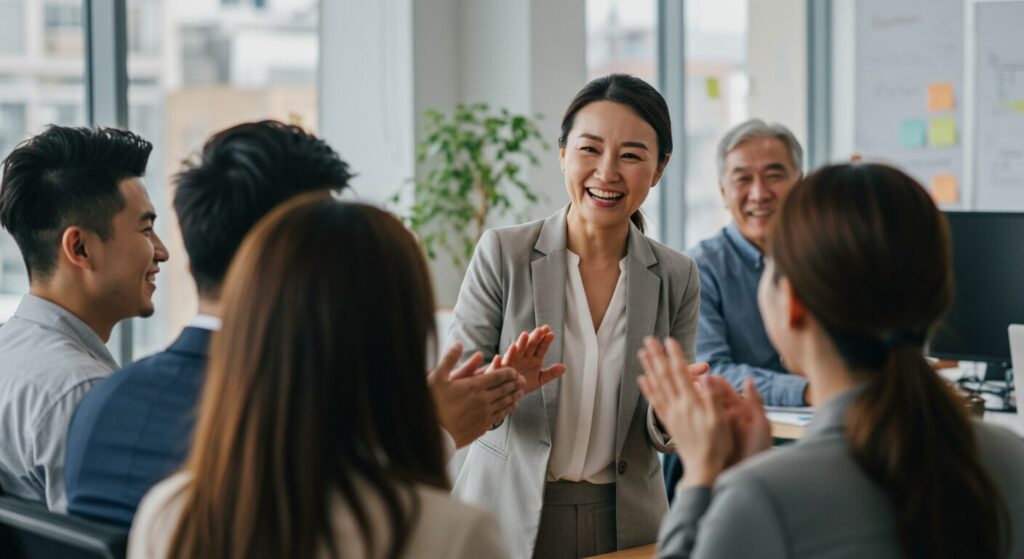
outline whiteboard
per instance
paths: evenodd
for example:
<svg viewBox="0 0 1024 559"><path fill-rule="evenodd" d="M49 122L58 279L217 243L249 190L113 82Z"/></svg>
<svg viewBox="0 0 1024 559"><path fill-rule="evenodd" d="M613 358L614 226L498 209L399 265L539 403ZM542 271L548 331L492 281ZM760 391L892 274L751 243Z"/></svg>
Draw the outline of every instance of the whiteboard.
<svg viewBox="0 0 1024 559"><path fill-rule="evenodd" d="M943 207L962 207L963 187L962 115L964 44L963 0L860 0L856 5L855 149L867 160L880 160L894 164L910 174L936 195L939 188L945 195L937 197Z"/></svg>
<svg viewBox="0 0 1024 559"><path fill-rule="evenodd" d="M977 31L975 113L976 134L975 151L976 208L986 210L1024 210L1024 40L1021 29L1024 24L1024 1L1008 2L985 2L976 5L976 27Z"/></svg>

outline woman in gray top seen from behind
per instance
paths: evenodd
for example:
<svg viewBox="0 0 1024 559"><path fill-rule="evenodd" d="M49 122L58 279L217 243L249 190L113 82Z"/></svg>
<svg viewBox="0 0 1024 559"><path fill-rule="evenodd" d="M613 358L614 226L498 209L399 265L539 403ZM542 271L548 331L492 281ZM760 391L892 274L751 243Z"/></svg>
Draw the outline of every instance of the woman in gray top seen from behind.
<svg viewBox="0 0 1024 559"><path fill-rule="evenodd" d="M825 167L798 184L784 202L768 243L768 260L759 288L759 302L768 335L791 370L809 378L813 401L822 403L801 440L790 448L765 453L771 438L759 395L749 383L745 400L719 378L685 382L685 357L673 341L665 348L650 339L642 353L646 373L640 384L677 443L677 451L687 468L675 502L661 529L659 557L1024 557L1024 441L1004 429L970 421L964 404L925 361L922 346L951 301L950 245L946 222L923 187L904 173L884 165L856 164Z"/></svg>

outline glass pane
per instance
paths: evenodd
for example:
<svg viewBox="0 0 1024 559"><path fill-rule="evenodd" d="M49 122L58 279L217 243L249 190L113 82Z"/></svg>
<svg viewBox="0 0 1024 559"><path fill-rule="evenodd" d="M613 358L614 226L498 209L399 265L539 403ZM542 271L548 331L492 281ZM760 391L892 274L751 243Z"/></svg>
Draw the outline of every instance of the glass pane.
<svg viewBox="0 0 1024 559"><path fill-rule="evenodd" d="M195 0L168 2L160 0L128 0L129 76L130 127L156 144L145 180L158 214L158 232L170 251L170 260L161 266L155 302L157 311L152 318L135 320L135 358L164 348L196 312L195 288L187 269L187 258L178 232L172 206L172 176L179 170L181 162L197 150L211 133L244 121L271 118L298 124L314 132L317 124L318 0Z"/></svg>
<svg viewBox="0 0 1024 559"><path fill-rule="evenodd" d="M657 0L586 0L586 54L588 79L592 79L611 73L627 73L638 77L657 87ZM647 234L658 239L659 190L655 189L650 194L642 207L648 225Z"/></svg>
<svg viewBox="0 0 1024 559"><path fill-rule="evenodd" d="M730 127L746 119L749 78L747 66L747 0L691 0L686 3L684 40L685 48L686 153L685 178L687 216L684 221L686 242L689 247L712 235L728 222L729 216L723 205L718 184L716 150L719 139Z"/></svg>
<svg viewBox="0 0 1024 559"><path fill-rule="evenodd" d="M85 125L85 88L84 84L85 50L83 19L83 2L79 0L0 0L0 157L5 157L18 143L43 130L48 124ZM0 323L11 316L22 294L28 291L28 279L20 253L12 238L4 231L0 231Z"/></svg>
<svg viewBox="0 0 1024 559"><path fill-rule="evenodd" d="M717 143L730 128L749 118L760 118L768 122L778 122L790 129L802 144L806 140L807 112L806 2L802 0L780 0L773 2L754 2L747 0L690 0L686 2L685 23L686 139L687 144L686 185L687 215L685 221L686 244L692 246L715 233L731 219L720 195L716 157Z"/></svg>

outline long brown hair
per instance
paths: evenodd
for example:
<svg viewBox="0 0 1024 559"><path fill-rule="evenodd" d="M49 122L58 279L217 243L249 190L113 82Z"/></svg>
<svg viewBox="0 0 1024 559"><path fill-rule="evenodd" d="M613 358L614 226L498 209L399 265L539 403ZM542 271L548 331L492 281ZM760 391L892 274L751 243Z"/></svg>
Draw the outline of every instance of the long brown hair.
<svg viewBox="0 0 1024 559"><path fill-rule="evenodd" d="M668 107L662 95L652 86L640 78L626 74L614 73L589 81L573 98L563 116L558 142L559 148L564 148L573 127L577 113L583 108L591 103L604 100L613 101L630 108L654 129L658 146L658 162L663 164L673 151L671 123ZM646 222L640 209L630 216L631 221L641 232L645 232Z"/></svg>
<svg viewBox="0 0 1024 559"><path fill-rule="evenodd" d="M370 556L399 557L417 515L413 483L448 488L437 418L425 379L427 342L434 335L433 298L426 264L415 240L391 214L369 206L335 201L325 194L302 195L264 218L242 246L226 277L223 295L223 329L213 339L193 448L183 469L191 478L184 492L184 509L170 547L170 558L311 557L325 550L339 556L332 528L330 503L339 496L353 513ZM390 526L390 542L375 541L369 519L366 488L383 502Z"/></svg>
<svg viewBox="0 0 1024 559"><path fill-rule="evenodd" d="M1010 536L1007 507L980 460L978 446L964 405L923 359L922 345L949 305L952 295L949 236L946 221L927 193L916 181L898 170L881 164L826 166L797 185L783 203L768 244L778 274L788 277L796 296L825 327L845 362L868 379L866 388L850 406L846 422L848 446L862 469L879 484L895 507L903 554L908 557L1003 557L1008 553Z"/></svg>

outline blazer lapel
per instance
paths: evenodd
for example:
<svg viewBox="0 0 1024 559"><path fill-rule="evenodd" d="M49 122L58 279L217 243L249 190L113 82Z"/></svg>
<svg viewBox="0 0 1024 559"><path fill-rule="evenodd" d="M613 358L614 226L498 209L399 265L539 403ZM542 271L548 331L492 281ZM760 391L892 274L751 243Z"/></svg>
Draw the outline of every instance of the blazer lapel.
<svg viewBox="0 0 1024 559"><path fill-rule="evenodd" d="M532 261L531 266L535 317L535 326L549 325L556 335L546 354L544 362L545 367L563 361L563 342L561 334L564 330L565 290L567 275L566 252L567 239L566 224L567 208L546 219L533 249L543 256ZM561 379L557 379L544 385L541 389L549 431L549 437L553 435L557 416L557 407Z"/></svg>
<svg viewBox="0 0 1024 559"><path fill-rule="evenodd" d="M644 336L654 335L659 305L661 277L649 269L658 262L645 237L636 227L631 224L629 236L627 262L627 306L626 347L625 364L620 386L617 426L616 431L616 457L620 454L639 399L639 389L637 380L642 368L635 354L642 346Z"/></svg>

